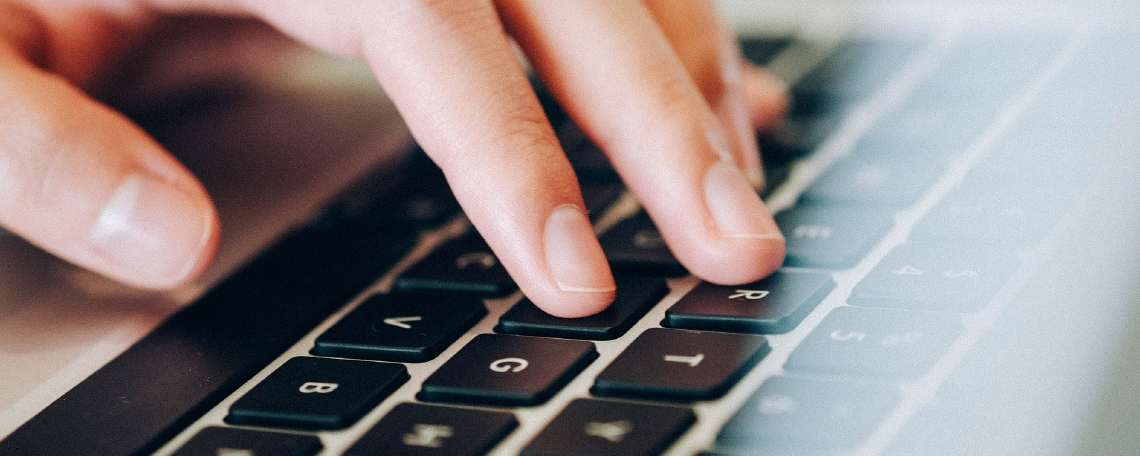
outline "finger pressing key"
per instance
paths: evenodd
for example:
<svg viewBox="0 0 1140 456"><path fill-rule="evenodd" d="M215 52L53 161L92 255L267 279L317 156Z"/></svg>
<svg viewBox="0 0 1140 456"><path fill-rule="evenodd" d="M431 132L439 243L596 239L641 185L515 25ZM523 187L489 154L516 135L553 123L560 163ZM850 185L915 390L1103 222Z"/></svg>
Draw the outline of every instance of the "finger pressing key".
<svg viewBox="0 0 1140 456"><path fill-rule="evenodd" d="M709 281L725 284L751 282L772 273L781 263L784 251L783 238L738 163L726 128L710 106L653 17L641 2L632 0L584 0L572 2L550 2L538 0L502 0L499 5L510 32L520 42L548 86L588 134L607 151L616 168L648 210L680 261L693 273Z"/></svg>

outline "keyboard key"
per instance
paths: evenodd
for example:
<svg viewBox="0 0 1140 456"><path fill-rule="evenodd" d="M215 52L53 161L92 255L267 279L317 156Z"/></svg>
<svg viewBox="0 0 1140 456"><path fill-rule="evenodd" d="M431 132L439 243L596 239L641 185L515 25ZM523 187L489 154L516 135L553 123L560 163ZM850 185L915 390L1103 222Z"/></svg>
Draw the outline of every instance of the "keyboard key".
<svg viewBox="0 0 1140 456"><path fill-rule="evenodd" d="M769 132L762 132L758 137L759 146L762 152L765 166L772 164L785 164L814 152L834 131L840 124L842 117L834 111L823 107L813 107L811 112L800 114L791 114L780 123L776 128Z"/></svg>
<svg viewBox="0 0 1140 456"><path fill-rule="evenodd" d="M568 319L554 317L539 309L528 299L524 299L504 314L495 330L502 333L578 339L601 340L612 340L622 335L668 293L668 288L664 280L657 278L620 275L616 277L617 291L614 302L605 310L598 314L589 317Z"/></svg>
<svg viewBox="0 0 1140 456"><path fill-rule="evenodd" d="M288 361L234 403L226 419L231 424L273 426L314 429L341 429L349 426L379 403L409 378L406 368L398 364L305 357L298 357Z"/></svg>
<svg viewBox="0 0 1140 456"><path fill-rule="evenodd" d="M482 456L519 425L514 416L509 413L409 403L405 403L397 406L386 415L368 432L346 452L345 456L381 455L392 456Z"/></svg>
<svg viewBox="0 0 1140 456"><path fill-rule="evenodd" d="M962 331L962 324L956 315L894 310L871 309L847 306L834 309L791 354L784 368L790 372L803 373L863 376L890 378L910 379L922 376L938 361Z"/></svg>
<svg viewBox="0 0 1140 456"><path fill-rule="evenodd" d="M504 406L521 406L542 404L598 356L591 342L496 334L483 334L476 337L425 381L419 397L422 401L482 403Z"/></svg>
<svg viewBox="0 0 1140 456"><path fill-rule="evenodd" d="M419 292L462 293L490 297L500 297L512 293L516 288L515 283L485 242L477 233L473 233L446 242L404 273L396 282L396 288L402 292Z"/></svg>
<svg viewBox="0 0 1140 456"><path fill-rule="evenodd" d="M821 64L807 74L795 85L794 90L801 92L825 94L837 100L850 100L855 101L865 99L879 89L901 70L923 44L918 41L895 41L862 39L848 41L840 44Z"/></svg>
<svg viewBox="0 0 1140 456"><path fill-rule="evenodd" d="M785 265L790 266L835 269L843 269L853 266L861 260L871 248L881 240L893 225L892 211L885 210L832 207L805 207L801 206L781 212L775 216L776 221L787 240Z"/></svg>
<svg viewBox="0 0 1140 456"><path fill-rule="evenodd" d="M312 351L314 355L405 362L421 362L433 359L486 314L486 309L478 298L425 295L377 295L370 298L317 338Z"/></svg>
<svg viewBox="0 0 1140 456"><path fill-rule="evenodd" d="M691 329L769 334L785 333L793 329L826 297L835 286L830 274L821 272L778 271L772 275L758 282L737 286L724 286L703 282L699 284L666 312L666 323L669 327Z"/></svg>
<svg viewBox="0 0 1140 456"><path fill-rule="evenodd" d="M869 383L858 383L794 377L774 377L767 380L727 423L718 436L718 447L753 450L788 451L797 454L826 454L854 450L862 444L902 399L899 392L892 387Z"/></svg>
<svg viewBox="0 0 1140 456"><path fill-rule="evenodd" d="M590 219L595 221L601 217L606 211L625 191L625 187L620 184L612 183L583 182L580 186L586 210L589 215Z"/></svg>
<svg viewBox="0 0 1140 456"><path fill-rule="evenodd" d="M386 169L368 179L347 198L332 208L326 216L336 219L350 219L372 225L415 230L436 228L457 216L462 210L453 195L442 171L417 147L408 163L395 169Z"/></svg>
<svg viewBox="0 0 1140 456"><path fill-rule="evenodd" d="M765 338L761 336L655 328L647 330L598 375L592 392L599 396L641 398L655 400L693 401L721 397L753 365L771 351Z"/></svg>
<svg viewBox="0 0 1140 456"><path fill-rule="evenodd" d="M592 399L576 399L568 404L523 450L522 456L650 456L660 454L696 420L692 410L678 407L617 402Z"/></svg>
<svg viewBox="0 0 1140 456"><path fill-rule="evenodd" d="M619 223L601 235L600 242L615 272L670 275L672 276L685 274L685 269L674 257L647 213L642 212Z"/></svg>
<svg viewBox="0 0 1140 456"><path fill-rule="evenodd" d="M853 290L849 303L856 306L951 312L969 312L977 310L986 305L996 292L1011 276L1018 264L1013 256L1000 254L992 255L941 248L923 248L915 246L902 246L893 251L876 266Z"/></svg>
<svg viewBox="0 0 1140 456"><path fill-rule="evenodd" d="M244 455L251 456L264 455L287 456L315 456L323 449L321 442L317 437L305 435L258 431L217 427L208 427L198 433L172 455L177 456L205 456Z"/></svg>
<svg viewBox="0 0 1140 456"><path fill-rule="evenodd" d="M853 154L840 160L808 187L802 197L805 202L826 204L877 205L904 207L915 203L941 176L947 167L939 160L917 159L894 156L888 154L863 156Z"/></svg>
<svg viewBox="0 0 1140 456"><path fill-rule="evenodd" d="M1031 247L1040 242L1057 221L1063 209L1054 203L1052 196L1043 198L1025 197L1016 197L1006 193L981 196L970 190L959 189L944 200L916 225L910 236L913 241L927 244L946 243L965 246L974 250L991 251L1008 251Z"/></svg>
<svg viewBox="0 0 1140 456"><path fill-rule="evenodd" d="M767 64L794 41L792 37L745 37L740 40L740 47L745 58L754 64L762 66Z"/></svg>

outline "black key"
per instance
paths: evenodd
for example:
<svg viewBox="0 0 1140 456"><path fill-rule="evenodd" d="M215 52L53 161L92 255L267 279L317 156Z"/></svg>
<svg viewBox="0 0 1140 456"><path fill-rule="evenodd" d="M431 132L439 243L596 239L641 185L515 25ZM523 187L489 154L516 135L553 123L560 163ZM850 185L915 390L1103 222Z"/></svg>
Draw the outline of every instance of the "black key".
<svg viewBox="0 0 1140 456"><path fill-rule="evenodd" d="M581 190L586 210L592 220L596 220L624 193L625 189L624 185L613 183L606 183L584 182L581 185Z"/></svg>
<svg viewBox="0 0 1140 456"><path fill-rule="evenodd" d="M968 312L977 310L986 305L996 292L1011 276L1018 264L1013 256L1006 254L988 254L943 248L922 248L914 246L903 246L893 251L877 265L853 290L849 303L858 306L953 312Z"/></svg>
<svg viewBox="0 0 1140 456"><path fill-rule="evenodd" d="M589 317L571 319L554 317L539 309L528 299L524 299L503 315L495 331L503 333L591 340L610 340L621 336L662 298L668 293L668 288L664 280L657 278L630 276L616 276L617 290L614 302L606 309L600 313Z"/></svg>
<svg viewBox="0 0 1140 456"><path fill-rule="evenodd" d="M574 124L566 124L556 132L563 143L566 154L580 181L588 183L602 183L619 184L621 180L603 150L587 138L583 132Z"/></svg>
<svg viewBox="0 0 1140 456"><path fill-rule="evenodd" d="M387 226L407 227L412 229L435 228L456 217L461 211L460 206L451 191L443 172L420 152L421 161L409 166L407 170L399 173L395 176L385 175L386 179L394 181L387 190L380 193L373 203L357 210L360 219L372 224Z"/></svg>
<svg viewBox="0 0 1140 456"><path fill-rule="evenodd" d="M152 452L246 382L377 278L414 245L415 239L399 231L360 230L355 225L299 232L287 238L167 321L0 442L0 454L73 455L77 454L128 455Z"/></svg>
<svg viewBox="0 0 1140 456"><path fill-rule="evenodd" d="M457 293L473 294L488 297L500 297L512 293L516 288L515 283L505 269L499 262L485 241L477 233L473 233L446 242L404 273L396 282L396 288L403 292L435 292L452 294Z"/></svg>
<svg viewBox="0 0 1140 456"><path fill-rule="evenodd" d="M806 75L793 87L793 91L824 94L838 100L863 100L879 89L904 67L923 43L917 41L853 40L841 44L836 48L832 54Z"/></svg>
<svg viewBox="0 0 1140 456"><path fill-rule="evenodd" d="M648 456L660 454L695 421L695 416L691 410L679 407L616 402L591 399L576 399L569 404L523 449L522 456Z"/></svg>
<svg viewBox="0 0 1140 456"><path fill-rule="evenodd" d="M675 258L647 213L642 212L634 216L622 221L601 235L599 240L615 272L672 275L685 275L685 269Z"/></svg>
<svg viewBox="0 0 1140 456"><path fill-rule="evenodd" d="M643 398L657 400L693 401L720 397L753 365L771 351L765 338L761 336L655 328L647 330L598 375L592 393L601 396Z"/></svg>
<svg viewBox="0 0 1140 456"><path fill-rule="evenodd" d="M288 361L234 403L226 419L232 424L256 425L319 429L341 429L349 426L379 403L409 378L406 368L397 364L304 357L298 357Z"/></svg>
<svg viewBox="0 0 1140 456"><path fill-rule="evenodd" d="M476 337L425 381L419 397L423 401L482 403L506 406L536 405L544 402L588 365L598 355L591 342L495 334L483 334Z"/></svg>
<svg viewBox="0 0 1140 456"><path fill-rule="evenodd" d="M814 272L778 271L771 276L755 283L737 286L724 286L703 282L699 284L666 312L666 324L671 327L688 329L775 334L788 332L801 322L831 291L836 286L829 273Z"/></svg>
<svg viewBox="0 0 1140 456"><path fill-rule="evenodd" d="M862 156L853 154L840 160L808 187L802 197L804 201L812 203L858 205L882 205L896 207L904 207L915 203L941 176L946 168L941 160L933 160L911 157L900 157L884 154L880 155Z"/></svg>
<svg viewBox="0 0 1140 456"><path fill-rule="evenodd" d="M796 115L784 119L780 125L770 132L760 132L758 139L760 148L763 152L765 166L771 164L785 164L814 152L834 131L841 121L842 117L834 112L820 108L813 108L821 111L806 114Z"/></svg>
<svg viewBox="0 0 1140 456"><path fill-rule="evenodd" d="M370 298L317 338L312 351L315 355L406 362L423 362L435 357L486 314L486 309L478 298L425 295L378 295Z"/></svg>
<svg viewBox="0 0 1140 456"><path fill-rule="evenodd" d="M911 379L924 375L942 356L962 331L962 324L957 316L922 312L874 309L845 306L834 309L791 354L784 368L790 372L803 373L866 376L890 378Z"/></svg>
<svg viewBox="0 0 1140 456"><path fill-rule="evenodd" d="M801 206L781 212L774 218L787 239L785 264L789 266L841 269L853 266L860 261L871 248L881 240L893 225L892 211L886 210L833 207L807 207Z"/></svg>
<svg viewBox="0 0 1140 456"><path fill-rule="evenodd" d="M305 435L257 431L219 427L208 427L201 431L175 452L173 456L214 456L231 455L260 456L264 455L283 456L314 456L322 450L322 444L317 437Z"/></svg>
<svg viewBox="0 0 1140 456"><path fill-rule="evenodd" d="M509 413L409 403L404 403L395 407L346 452L344 456L382 455L391 456L480 456L487 452L514 429L518 424L514 416Z"/></svg>
<svg viewBox="0 0 1140 456"><path fill-rule="evenodd" d="M745 403L720 432L717 446L745 450L791 451L797 454L826 454L857 449L899 403L901 396L893 387L869 383L857 383L794 377L774 377L767 380Z"/></svg>
<svg viewBox="0 0 1140 456"><path fill-rule="evenodd" d="M740 44L741 50L746 59L756 65L762 66L767 64L794 41L792 37L745 37L740 39Z"/></svg>
<svg viewBox="0 0 1140 456"><path fill-rule="evenodd" d="M765 186L761 192L761 198L766 199L785 183L790 176L792 168L791 163L781 164L764 162L764 182Z"/></svg>

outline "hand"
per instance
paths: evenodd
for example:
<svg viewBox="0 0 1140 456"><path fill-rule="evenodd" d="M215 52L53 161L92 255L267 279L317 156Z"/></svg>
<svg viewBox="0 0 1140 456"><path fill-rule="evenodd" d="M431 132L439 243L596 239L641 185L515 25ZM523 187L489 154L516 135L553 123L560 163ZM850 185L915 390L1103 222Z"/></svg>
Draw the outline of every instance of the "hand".
<svg viewBox="0 0 1140 456"><path fill-rule="evenodd" d="M368 62L425 150L442 169L465 211L523 290L540 308L560 317L588 316L605 308L614 296L614 279L585 215L577 181L511 47L515 39L542 79L585 132L606 151L618 172L649 212L679 260L695 275L715 283L732 284L756 280L774 271L783 260L784 239L753 189L763 178L753 130L777 119L785 102L780 85L755 68L744 66L730 34L718 23L712 3L704 0L135 0L45 0L0 2L0 225L74 263L140 287L169 288L196 278L211 260L218 238L217 217L207 194L194 177L138 127L83 92L108 60L162 15L192 12L255 18L308 45Z"/></svg>

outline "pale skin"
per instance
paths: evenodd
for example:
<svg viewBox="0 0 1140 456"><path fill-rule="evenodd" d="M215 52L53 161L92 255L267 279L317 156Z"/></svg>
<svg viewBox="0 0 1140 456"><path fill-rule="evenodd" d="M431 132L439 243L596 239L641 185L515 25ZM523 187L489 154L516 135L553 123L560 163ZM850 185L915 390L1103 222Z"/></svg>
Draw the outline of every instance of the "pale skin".
<svg viewBox="0 0 1140 456"><path fill-rule="evenodd" d="M417 141L443 170L466 213L527 296L549 314L578 318L603 310L614 297L613 277L584 213L578 182L527 80L512 43L517 43L539 76L586 133L604 149L627 185L654 219L675 255L694 275L718 284L743 284L767 276L783 262L784 240L754 189L764 179L753 131L775 123L787 104L781 84L744 62L709 1L693 0L47 0L0 2L0 225L68 261L137 287L164 289L192 282L208 265L216 250L219 228L211 199L193 175L128 119L96 101L87 93L110 59L163 15L191 13L246 18L266 24L248 38L277 44L257 48L268 53L290 38L321 50L366 61L403 116ZM201 59L198 71L229 71L215 59ZM184 67L174 73L192 74L193 57L169 59Z"/></svg>

